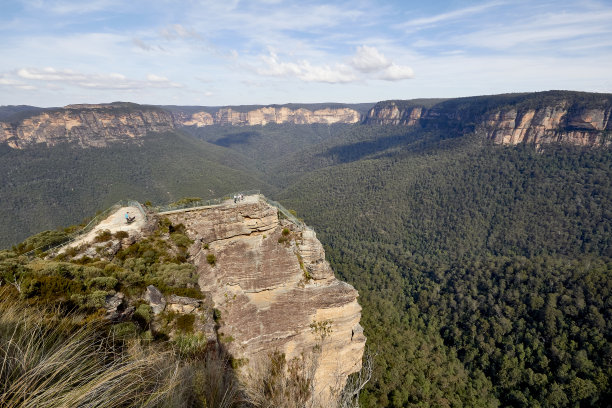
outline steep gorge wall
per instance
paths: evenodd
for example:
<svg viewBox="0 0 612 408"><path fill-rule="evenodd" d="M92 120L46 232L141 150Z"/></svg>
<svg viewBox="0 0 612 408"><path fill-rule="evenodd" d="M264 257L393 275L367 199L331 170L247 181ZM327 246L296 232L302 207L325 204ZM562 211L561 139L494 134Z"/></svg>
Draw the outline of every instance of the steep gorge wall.
<svg viewBox="0 0 612 408"><path fill-rule="evenodd" d="M269 360L270 352L277 351L285 354L287 361L304 358L315 363L314 380L314 394L322 405L344 387L348 375L360 369L365 342L363 330L359 324L361 308L357 302L357 292L352 286L336 279L329 265L325 260L323 248L312 230L302 229L288 221L279 219L277 210L260 198L246 202L168 215L172 222L185 224L188 234L195 242L190 251L199 274L199 285L207 299L212 299L215 308L220 311L218 333L228 350L234 357L247 362L242 372L256 371ZM215 257L214 266L211 261L211 254Z"/></svg>
<svg viewBox="0 0 612 408"><path fill-rule="evenodd" d="M222 108L213 114L204 111L197 112L181 120L183 126L193 126L202 127L216 124L225 125L264 125L272 123L277 124L329 124L342 123L351 124L360 122L361 118L361 114L354 109L346 108L329 108L319 109L312 111L304 108L292 109L285 107L264 107L245 112L239 112L230 107Z"/></svg>
<svg viewBox="0 0 612 408"><path fill-rule="evenodd" d="M139 106L135 108L128 104L113 104L111 105L70 105L64 108L44 111L14 122L0 122L0 143L7 143L10 147L19 149L37 144L44 144L51 146L64 142L75 142L84 147L104 147L110 143L131 140L136 140L142 137L148 132L161 132L173 129L176 125L172 115L168 112L158 108Z"/></svg>
<svg viewBox="0 0 612 408"><path fill-rule="evenodd" d="M245 112L240 112L229 107L220 109L212 115L204 110L191 114L179 112L172 113L161 108L123 103L96 105L71 105L58 109L51 109L33 113L20 119L0 121L0 143L4 143L13 148L20 149L38 144L52 146L64 142L75 142L84 147L103 147L111 143L130 141L138 141L149 132L162 132L185 126L231 125L233 126L277 124L329 124L342 123L353 124L361 121L361 113L349 108L324 108L311 111L303 108L293 109L285 107L264 107Z"/></svg>
<svg viewBox="0 0 612 408"><path fill-rule="evenodd" d="M513 145L524 143L538 146L551 143L560 143L583 146L611 146L612 142L612 106L591 107L578 105L567 100L560 100L553 104L536 107L508 106L488 108L483 112L474 113L479 109L454 109L454 105L447 107L442 103L429 108L422 106L410 106L392 101L379 103L369 111L364 120L368 124L413 126L445 128L467 132L477 131L498 144Z"/></svg>

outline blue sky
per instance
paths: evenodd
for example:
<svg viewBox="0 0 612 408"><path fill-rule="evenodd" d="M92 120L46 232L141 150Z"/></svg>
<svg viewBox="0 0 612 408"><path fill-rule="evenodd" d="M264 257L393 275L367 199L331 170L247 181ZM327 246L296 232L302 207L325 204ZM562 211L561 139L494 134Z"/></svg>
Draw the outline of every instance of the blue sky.
<svg viewBox="0 0 612 408"><path fill-rule="evenodd" d="M461 96L560 89L612 92L612 1L392 1L352 0L348 1L226 0L221 1L193 0L0 0L0 105L19 104L47 106L118 101L157 104L206 105L267 104L297 102L374 102L379 100Z"/></svg>

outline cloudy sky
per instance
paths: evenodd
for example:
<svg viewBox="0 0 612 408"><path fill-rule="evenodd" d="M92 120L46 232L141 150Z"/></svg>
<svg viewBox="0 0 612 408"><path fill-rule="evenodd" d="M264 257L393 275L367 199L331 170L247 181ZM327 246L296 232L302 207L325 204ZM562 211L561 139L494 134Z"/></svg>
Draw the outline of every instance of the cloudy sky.
<svg viewBox="0 0 612 408"><path fill-rule="evenodd" d="M60 106L72 103L131 101L140 103L194 105L264 104L296 102L374 102L379 100L461 96L556 89L612 92L612 1L545 1L535 0L465 1L353 0L347 1L267 0L0 0L0 105L17 104Z"/></svg>

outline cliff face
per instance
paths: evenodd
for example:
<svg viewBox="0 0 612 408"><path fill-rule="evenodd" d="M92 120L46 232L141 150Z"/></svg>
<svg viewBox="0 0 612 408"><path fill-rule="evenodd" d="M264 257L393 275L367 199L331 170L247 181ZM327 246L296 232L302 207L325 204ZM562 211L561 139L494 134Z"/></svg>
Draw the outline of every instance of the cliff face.
<svg viewBox="0 0 612 408"><path fill-rule="evenodd" d="M427 108L423 106L411 106L392 101L379 103L369 111L363 122L370 124L414 126L444 128L459 130L465 133L475 131L481 133L498 144L513 145L523 143L538 146L551 143L560 143L583 146L611 146L612 141L608 134L612 129L611 115L612 107L609 103L594 108L575 103L570 100L559 100L554 103L533 107L519 104L515 106L504 104L500 107L488 106L480 109L478 105L482 101L471 101L458 108L456 104L448 106L443 103Z"/></svg>
<svg viewBox="0 0 612 408"><path fill-rule="evenodd" d="M218 333L232 355L247 362L244 373L255 370L267 361L272 350L284 353L287 360L306 358L315 364L314 376L315 395L321 402L334 397L335 392L342 389L348 375L360 369L365 340L359 321L361 308L357 302L357 291L351 286L336 279L329 265L325 260L323 248L312 230L300 228L286 220L280 220L276 209L257 197L250 197L246 202L168 215L172 222L184 224L191 239L196 240L190 251L200 276L199 284L206 297L211 299L220 313Z"/></svg>
<svg viewBox="0 0 612 408"><path fill-rule="evenodd" d="M0 121L0 143L4 143L13 148L20 149L37 144L44 144L51 146L64 142L75 142L84 147L103 147L116 142L137 141L149 132L162 132L185 126L194 126L201 127L215 124L241 126L246 125L265 125L269 123L310 124L358 123L361 119L361 114L355 110L347 108L325 108L312 111L304 108L292 109L285 107L264 107L245 112L239 112L229 107L220 109L214 114L202 111L187 115L183 113L172 113L160 108L121 103L98 105L70 105L60 109L44 110L38 113L34 112L28 117L21 119Z"/></svg>
<svg viewBox="0 0 612 408"><path fill-rule="evenodd" d="M139 107L135 109L126 104L112 104L110 105L70 105L62 109L44 111L15 122L0 122L0 143L6 143L13 148L22 148L41 143L52 146L62 142L77 142L80 146L103 147L113 142L138 139L144 136L149 131L161 132L173 129L175 125L171 113L155 108Z"/></svg>
<svg viewBox="0 0 612 408"><path fill-rule="evenodd" d="M486 115L481 125L488 138L499 144L513 144L525 143L539 145L557 142L583 146L610 146L611 141L607 138L605 132L612 130L610 119L611 109L588 109L572 110L568 103L555 106L549 106L538 109L512 110L492 112Z"/></svg>
<svg viewBox="0 0 612 408"><path fill-rule="evenodd" d="M279 124L328 124L343 123L352 124L361 121L361 114L355 110L347 108L325 108L312 111L304 108L292 109L285 107L266 107L260 108L246 112L238 112L229 107L219 109L216 113L212 114L204 111L195 113L188 117L184 118L181 122L183 126L194 126L201 127L215 124L226 125L265 125L270 123Z"/></svg>

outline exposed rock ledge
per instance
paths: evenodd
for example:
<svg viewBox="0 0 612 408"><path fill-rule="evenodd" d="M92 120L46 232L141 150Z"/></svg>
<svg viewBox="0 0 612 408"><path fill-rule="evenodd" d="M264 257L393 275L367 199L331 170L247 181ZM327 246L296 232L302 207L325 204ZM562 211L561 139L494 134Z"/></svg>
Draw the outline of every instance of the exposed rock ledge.
<svg viewBox="0 0 612 408"><path fill-rule="evenodd" d="M182 223L186 226L188 235L196 241L190 250L198 269L200 287L221 314L218 331L231 354L248 362L242 370L256 370L259 364L273 351L285 353L287 361L303 355L317 357L318 364L314 375L315 397L323 404L344 386L348 375L360 369L365 342L362 329L359 324L361 308L357 302L358 293L352 286L336 279L329 265L324 258L324 251L314 232L308 229L301 230L294 224L284 219L279 220L277 209L261 199L168 215L173 223ZM320 327L332 328L325 336ZM211 258L215 257L214 266Z"/></svg>

